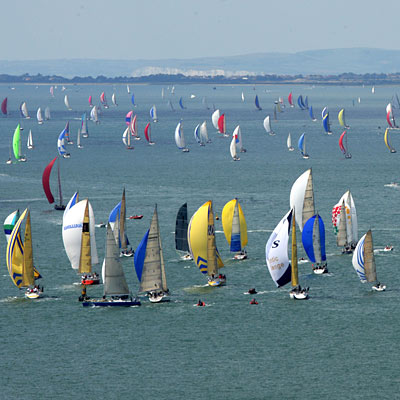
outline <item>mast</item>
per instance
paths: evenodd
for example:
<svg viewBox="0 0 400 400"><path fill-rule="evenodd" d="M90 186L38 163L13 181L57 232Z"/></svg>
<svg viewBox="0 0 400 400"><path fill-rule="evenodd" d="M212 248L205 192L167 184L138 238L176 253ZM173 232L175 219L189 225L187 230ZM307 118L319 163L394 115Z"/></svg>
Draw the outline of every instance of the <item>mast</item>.
<svg viewBox="0 0 400 400"><path fill-rule="evenodd" d="M376 267L373 250L372 232L369 230L366 235L364 242L364 265L366 278L368 282L375 282L377 279L376 271Z"/></svg>
<svg viewBox="0 0 400 400"><path fill-rule="evenodd" d="M166 278L165 265L163 255L161 240L161 235L160 235L158 219L157 204L155 207L156 221L158 236L159 247L160 259L161 268L162 288L163 292L167 292L168 290Z"/></svg>
<svg viewBox="0 0 400 400"><path fill-rule="evenodd" d="M61 184L60 169L60 161L58 156L58 189L60 202L60 206L64 205L63 204L62 192L61 188Z"/></svg>
<svg viewBox="0 0 400 400"><path fill-rule="evenodd" d="M313 229L313 247L316 265L319 266L322 264L321 243L320 236L320 231L319 216L317 212L314 222Z"/></svg>
<svg viewBox="0 0 400 400"><path fill-rule="evenodd" d="M33 254L32 244L31 229L31 225L30 212L28 209L27 214L24 237L23 254L22 282L21 287L28 287L34 285L34 277Z"/></svg>
<svg viewBox="0 0 400 400"><path fill-rule="evenodd" d="M308 221L308 219L315 215L314 199L313 190L312 169L310 169L310 173L308 178L304 196L304 200L302 214L302 225L304 228L304 224Z"/></svg>
<svg viewBox="0 0 400 400"><path fill-rule="evenodd" d="M346 216L345 203L344 198L342 201L340 215L337 238L337 246L344 246L348 245L347 239L348 235L347 230L347 225Z"/></svg>
<svg viewBox="0 0 400 400"><path fill-rule="evenodd" d="M297 248L296 232L295 215L295 210L293 209L292 230L292 242L291 263L291 275L292 273L291 279L292 287L296 288L299 284L298 279L298 269Z"/></svg>
<svg viewBox="0 0 400 400"><path fill-rule="evenodd" d="M90 239L89 216L89 203L87 199L86 202L82 227L81 248L79 264L79 273L91 273L91 268L92 264L91 259L91 246Z"/></svg>
<svg viewBox="0 0 400 400"><path fill-rule="evenodd" d="M119 228L120 234L121 250L126 250L127 246L127 244L125 232L126 210L125 188L124 187L123 191L121 203L120 215ZM129 133L127 137L130 137Z"/></svg>
<svg viewBox="0 0 400 400"><path fill-rule="evenodd" d="M207 270L208 276L210 276L218 274L218 270L216 250L215 233L214 222L214 218L212 206L212 201L210 201L208 212L208 218L207 241Z"/></svg>

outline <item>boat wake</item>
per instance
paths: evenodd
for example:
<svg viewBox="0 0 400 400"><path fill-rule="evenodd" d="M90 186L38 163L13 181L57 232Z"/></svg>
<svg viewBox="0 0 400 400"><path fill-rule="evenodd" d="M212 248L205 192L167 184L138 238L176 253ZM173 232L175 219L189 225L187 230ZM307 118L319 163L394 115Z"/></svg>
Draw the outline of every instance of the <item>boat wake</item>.
<svg viewBox="0 0 400 400"><path fill-rule="evenodd" d="M399 188L400 188L400 185L398 183L394 182L393 182L389 184L384 184L384 187Z"/></svg>

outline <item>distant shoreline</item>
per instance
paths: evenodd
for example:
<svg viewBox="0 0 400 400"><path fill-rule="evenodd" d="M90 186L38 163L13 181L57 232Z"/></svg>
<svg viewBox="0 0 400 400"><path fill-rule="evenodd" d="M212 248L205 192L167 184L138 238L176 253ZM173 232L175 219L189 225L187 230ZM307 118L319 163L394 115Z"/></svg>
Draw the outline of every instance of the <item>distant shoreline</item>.
<svg viewBox="0 0 400 400"><path fill-rule="evenodd" d="M384 74L363 74L345 73L337 75L267 75L227 77L223 76L199 76L171 75L162 74L137 77L111 77L101 76L93 77L89 76L83 77L66 78L61 76L47 76L39 74L35 75L26 74L18 76L4 74L0 74L0 85L21 84L50 85L105 84L125 84L146 85L197 84L220 85L263 85L268 84L291 85L336 85L351 86L374 85L400 85L400 73Z"/></svg>

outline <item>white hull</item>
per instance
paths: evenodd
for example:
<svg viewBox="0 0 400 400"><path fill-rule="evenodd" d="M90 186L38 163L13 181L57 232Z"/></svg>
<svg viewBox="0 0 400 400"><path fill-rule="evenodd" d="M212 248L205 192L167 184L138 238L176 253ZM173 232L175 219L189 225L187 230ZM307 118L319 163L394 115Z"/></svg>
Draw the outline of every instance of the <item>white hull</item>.
<svg viewBox="0 0 400 400"><path fill-rule="evenodd" d="M318 269L318 267L313 269L314 274L321 275L325 273L328 273L328 269L325 267L319 267Z"/></svg>
<svg viewBox="0 0 400 400"><path fill-rule="evenodd" d="M290 297L291 299L300 300L308 299L308 294L305 292L300 292L298 293L294 292L290 292Z"/></svg>
<svg viewBox="0 0 400 400"><path fill-rule="evenodd" d="M374 291L381 292L386 290L386 286L384 285L381 285L377 286L372 286L372 288Z"/></svg>
<svg viewBox="0 0 400 400"><path fill-rule="evenodd" d="M247 259L247 254L236 254L233 258L236 260L242 260Z"/></svg>

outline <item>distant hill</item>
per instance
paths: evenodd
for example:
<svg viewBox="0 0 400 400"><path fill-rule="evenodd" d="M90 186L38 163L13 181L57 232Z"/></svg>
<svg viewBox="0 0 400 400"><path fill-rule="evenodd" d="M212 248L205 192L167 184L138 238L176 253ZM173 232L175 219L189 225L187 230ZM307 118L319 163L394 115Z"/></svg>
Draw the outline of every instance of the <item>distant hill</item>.
<svg viewBox="0 0 400 400"><path fill-rule="evenodd" d="M46 75L61 75L68 78L78 76L98 76L102 75L107 77L130 76L140 76L154 74L182 74L191 76L212 75L223 75L227 76L240 75L273 74L281 75L314 74L324 75L345 73L350 72L358 74L375 73L391 73L400 72L400 51L366 48L354 48L352 49L335 49L306 51L294 53L262 53L237 56L189 59L139 60L116 60L80 59L12 61L0 60L0 74L21 75L27 73L31 75L41 74Z"/></svg>

